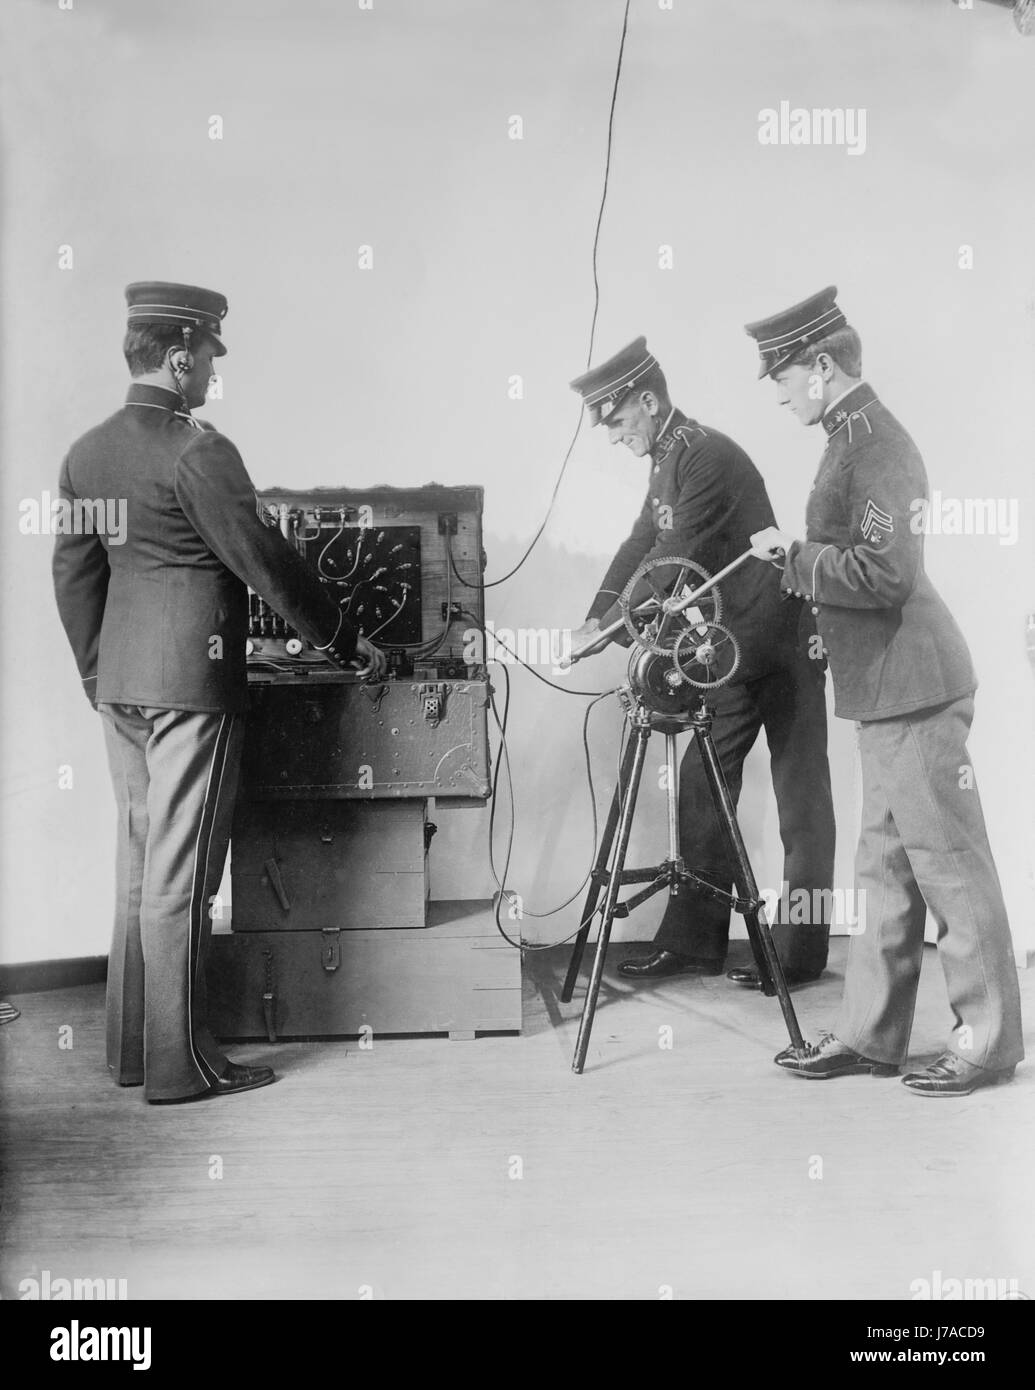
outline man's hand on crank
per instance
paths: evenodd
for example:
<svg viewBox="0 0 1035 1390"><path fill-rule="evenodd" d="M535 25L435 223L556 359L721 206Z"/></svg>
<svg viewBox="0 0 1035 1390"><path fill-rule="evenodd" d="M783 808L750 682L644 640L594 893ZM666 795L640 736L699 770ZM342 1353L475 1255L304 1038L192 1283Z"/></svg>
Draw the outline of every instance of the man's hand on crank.
<svg viewBox="0 0 1035 1390"><path fill-rule="evenodd" d="M766 560L781 560L795 541L795 537L775 527L768 527L758 532L753 533L750 537L752 553L758 558Z"/></svg>

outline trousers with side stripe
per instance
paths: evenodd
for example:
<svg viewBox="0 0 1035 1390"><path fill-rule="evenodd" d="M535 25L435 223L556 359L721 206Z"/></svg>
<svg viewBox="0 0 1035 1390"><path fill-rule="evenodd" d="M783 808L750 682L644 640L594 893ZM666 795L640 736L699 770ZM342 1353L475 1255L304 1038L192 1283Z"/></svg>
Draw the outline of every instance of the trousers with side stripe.
<svg viewBox="0 0 1035 1390"><path fill-rule="evenodd" d="M242 716L115 704L100 704L117 809L116 909L107 985L107 1063L119 1085L143 1084L147 1100L176 1099L202 1092L226 1069L227 1060L207 1028L204 964L211 932L211 904L219 888L226 858L239 772L243 730Z"/></svg>

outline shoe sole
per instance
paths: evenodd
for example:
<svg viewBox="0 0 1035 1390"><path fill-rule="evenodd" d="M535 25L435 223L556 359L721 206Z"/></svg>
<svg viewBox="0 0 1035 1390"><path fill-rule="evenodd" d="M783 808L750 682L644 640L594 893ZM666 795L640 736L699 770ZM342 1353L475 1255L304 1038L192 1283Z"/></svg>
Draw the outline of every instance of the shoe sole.
<svg viewBox="0 0 1035 1390"><path fill-rule="evenodd" d="M805 979L786 979L787 989L797 989L813 983L818 983L821 977L816 976ZM739 980L731 980L730 983L744 990L756 992L761 992L762 988L761 982L751 982Z"/></svg>
<svg viewBox="0 0 1035 1390"><path fill-rule="evenodd" d="M170 1105L200 1102L214 1098L227 1096L241 1092L255 1090L273 1084L277 1079L276 1074L266 1079L227 1089L221 1089L211 1088L205 1091L193 1093L183 1097L149 1099L147 1103L155 1105Z"/></svg>
<svg viewBox="0 0 1035 1390"><path fill-rule="evenodd" d="M988 1089L995 1086L1007 1084L1014 1079L1013 1068L1009 1073L998 1075L993 1079L968 1088L964 1090L926 1090L907 1084L903 1077L903 1083L909 1091L915 1094L929 1098L959 1098L968 1096L980 1090Z"/></svg>
<svg viewBox="0 0 1035 1390"><path fill-rule="evenodd" d="M686 977L697 978L715 978L711 973L696 971L681 971L668 973L664 975L653 975L649 976L639 975L631 975L621 972L621 978L630 980L632 982L654 983L667 979L677 979Z"/></svg>
<svg viewBox="0 0 1035 1390"><path fill-rule="evenodd" d="M715 970L703 970L691 967L655 973L632 972L623 969L620 965L617 972L624 978L634 980L655 980L667 978L674 978L684 975L689 975L713 978L722 974L722 968Z"/></svg>
<svg viewBox="0 0 1035 1390"><path fill-rule="evenodd" d="M880 1078L887 1078L899 1074L900 1067L882 1064L864 1065L853 1065L826 1072L810 1072L799 1070L776 1063L787 1073L808 1080L825 1080L844 1076L868 1074Z"/></svg>
<svg viewBox="0 0 1035 1390"><path fill-rule="evenodd" d="M235 1086L227 1089L211 1088L207 1095L213 1098L232 1095L241 1092L251 1091L273 1084L277 1079L276 1075L271 1075L270 1077L257 1081Z"/></svg>

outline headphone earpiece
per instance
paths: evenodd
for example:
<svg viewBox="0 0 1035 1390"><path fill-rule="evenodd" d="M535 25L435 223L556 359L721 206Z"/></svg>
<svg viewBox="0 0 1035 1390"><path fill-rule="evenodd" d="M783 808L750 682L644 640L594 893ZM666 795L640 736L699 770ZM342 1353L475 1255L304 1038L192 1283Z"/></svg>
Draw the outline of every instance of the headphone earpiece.
<svg viewBox="0 0 1035 1390"><path fill-rule="evenodd" d="M177 375L182 375L191 370L194 365L194 360L191 353L190 348L191 339L193 335L193 329L186 326L182 328L183 346L184 366L177 371Z"/></svg>

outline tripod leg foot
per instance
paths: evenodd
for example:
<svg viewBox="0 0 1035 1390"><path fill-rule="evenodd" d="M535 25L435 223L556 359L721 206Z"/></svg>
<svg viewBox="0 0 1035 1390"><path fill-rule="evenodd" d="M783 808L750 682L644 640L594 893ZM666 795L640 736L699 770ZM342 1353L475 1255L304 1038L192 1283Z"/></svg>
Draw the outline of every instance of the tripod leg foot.
<svg viewBox="0 0 1035 1390"><path fill-rule="evenodd" d="M617 845L608 885L594 960L579 1028L572 1068L576 1074L581 1074L585 1063L610 935L622 879L622 873L630 837L634 812L650 734L650 726L637 726L632 742L632 758L617 824Z"/></svg>

